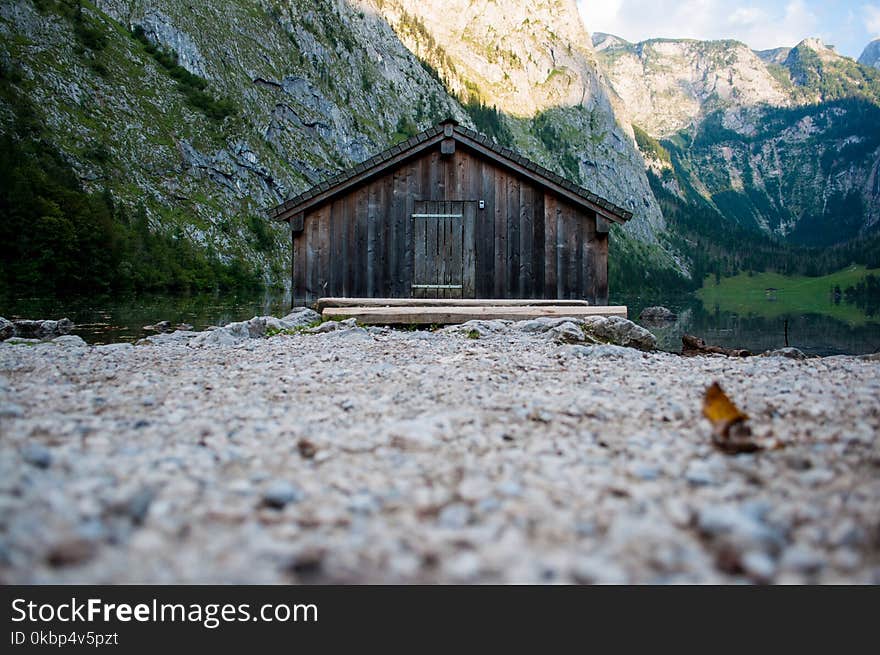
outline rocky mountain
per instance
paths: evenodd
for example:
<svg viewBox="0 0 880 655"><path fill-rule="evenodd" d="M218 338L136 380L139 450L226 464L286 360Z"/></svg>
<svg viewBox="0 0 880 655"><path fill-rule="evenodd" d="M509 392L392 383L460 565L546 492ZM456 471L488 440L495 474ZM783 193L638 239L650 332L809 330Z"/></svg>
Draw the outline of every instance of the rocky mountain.
<svg viewBox="0 0 880 655"><path fill-rule="evenodd" d="M876 68L880 68L880 39L875 39L867 45L858 59L858 63L867 66L871 66Z"/></svg>
<svg viewBox="0 0 880 655"><path fill-rule="evenodd" d="M637 215L617 240L646 244L659 265L679 266L656 244L665 227L629 125L614 94L607 89L573 0L457 0L453 2L401 0L232 0L189 3L171 0L0 0L4 96L0 104L0 122L11 131L23 102L42 125L40 139L55 147L85 190L106 195L115 204L145 213L151 230L186 240L226 260L241 259L271 282L287 281L287 240L280 226L266 226L261 213L265 208L450 115L630 209Z"/></svg>
<svg viewBox="0 0 880 655"><path fill-rule="evenodd" d="M468 120L460 106L402 44L382 18L342 0L298 0L282 3L257 0L238 0L192 4L174 1L98 0L95 5L64 0L2 0L0 14L5 64L17 70L15 90L31 99L53 140L87 189L106 190L120 203L144 206L153 230L178 232L196 244L263 266L266 279L285 280L286 241L277 229L269 247L256 248L250 226L262 221L261 210L388 145L401 130L408 132L448 114Z"/></svg>
<svg viewBox="0 0 880 655"><path fill-rule="evenodd" d="M585 31L574 0L237 0L184 3L179 0L0 0L0 124L7 155L0 168L17 186L3 189L11 197L29 196L29 212L14 214L0 228L2 259L45 252L43 268L59 277L58 252L80 251L83 262L112 247L117 259L104 261L105 279L134 260L139 285L150 287L150 268L165 268L183 257L244 267L270 283L286 283L289 252L284 229L266 222L261 210L450 115L634 212L634 221L613 235L612 285L687 273L693 253L667 226L657 194L658 187L685 203L706 205L721 219L801 243L831 243L867 233L878 224L878 107L880 72L841 56L815 39L790 48L755 53L742 43L659 39L638 43ZM183 270L181 287L212 285L208 273ZM46 197L39 193L50 175L65 183ZM110 230L104 240L85 239L82 235ZM16 235L43 231L29 242Z"/></svg>
<svg viewBox="0 0 880 655"><path fill-rule="evenodd" d="M729 121L736 120L742 109L761 105L786 106L790 102L783 83L775 77L766 63L744 44L733 41L706 42L690 40L655 39L634 44L603 34L593 34L593 41L603 68L634 122L654 137L667 137L691 126L702 117L716 110L723 110Z"/></svg>
<svg viewBox="0 0 880 655"><path fill-rule="evenodd" d="M638 141L651 169L663 179L663 186L689 202L707 203L722 219L800 244L825 245L872 233L880 223L880 187L877 180L880 156L880 77L875 69L862 66L815 39L806 39L793 48L754 52L736 41L653 40L635 44L605 35L593 35L598 57L615 92L621 97L638 128L647 133Z"/></svg>

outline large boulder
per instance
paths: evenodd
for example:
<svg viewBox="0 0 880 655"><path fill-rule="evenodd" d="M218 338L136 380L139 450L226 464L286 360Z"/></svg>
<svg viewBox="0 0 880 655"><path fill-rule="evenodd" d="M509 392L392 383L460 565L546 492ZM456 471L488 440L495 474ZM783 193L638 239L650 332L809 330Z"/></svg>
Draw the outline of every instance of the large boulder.
<svg viewBox="0 0 880 655"><path fill-rule="evenodd" d="M544 333L555 341L561 343L578 343L586 341L595 342L586 335L580 322L572 321L565 321Z"/></svg>
<svg viewBox="0 0 880 655"><path fill-rule="evenodd" d="M476 339L485 337L505 331L510 327L512 322L508 320L497 319L489 320L479 320L475 319L459 324L449 326L443 329L444 332L450 332L464 334L469 338Z"/></svg>
<svg viewBox="0 0 880 655"><path fill-rule="evenodd" d="M59 320L17 320L13 322L15 336L23 338L45 339L49 339L69 334L74 326L73 322L65 317Z"/></svg>
<svg viewBox="0 0 880 655"><path fill-rule="evenodd" d="M189 341L191 346L218 345L234 345L250 339L257 339L265 337L271 332L280 332L297 328L303 328L320 321L320 314L305 307L296 309L281 319L271 316L257 316L247 321L234 322L199 334Z"/></svg>
<svg viewBox="0 0 880 655"><path fill-rule="evenodd" d="M15 334L14 324L10 321L4 318L0 317L0 341L4 341L14 336Z"/></svg>
<svg viewBox="0 0 880 655"><path fill-rule="evenodd" d="M311 309L304 307L300 307L295 309L287 315L279 319L271 316L261 317L266 320L268 328L278 331L310 327L321 321L321 315Z"/></svg>
<svg viewBox="0 0 880 655"><path fill-rule="evenodd" d="M584 318L583 324L586 335L600 342L647 351L655 350L657 341L655 336L651 332L627 319L616 316L601 317L597 316Z"/></svg>
<svg viewBox="0 0 880 655"><path fill-rule="evenodd" d="M267 327L266 317L255 317L247 321L235 322L199 334L188 342L193 346L218 345L233 345L249 339L266 337Z"/></svg>
<svg viewBox="0 0 880 655"><path fill-rule="evenodd" d="M779 349L767 352L764 356L771 357L778 357L799 360L803 360L807 359L807 355L797 348L791 347L785 347Z"/></svg>
<svg viewBox="0 0 880 655"><path fill-rule="evenodd" d="M165 333L161 333L149 336L137 342L138 345L156 345L179 344L183 344L187 343L194 338L204 333L186 330L176 330L173 332Z"/></svg>
<svg viewBox="0 0 880 655"><path fill-rule="evenodd" d="M513 324L513 329L523 332L530 333L544 333L568 323L574 323L578 324L581 322L579 319L567 317L537 317L539 318L518 321Z"/></svg>

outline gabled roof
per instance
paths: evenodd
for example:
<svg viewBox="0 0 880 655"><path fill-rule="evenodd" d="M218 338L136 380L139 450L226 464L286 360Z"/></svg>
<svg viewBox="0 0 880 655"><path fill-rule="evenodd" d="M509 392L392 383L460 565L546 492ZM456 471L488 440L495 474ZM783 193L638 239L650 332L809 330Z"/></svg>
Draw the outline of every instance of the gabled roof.
<svg viewBox="0 0 880 655"><path fill-rule="evenodd" d="M351 169L338 174L277 206L266 210L269 218L285 222L295 215L331 200L355 186L381 175L385 171L419 154L447 138L452 138L457 142L504 167L528 178L537 184L558 194L577 205L593 211L612 221L623 223L632 218L632 212L624 209L524 157L511 149L499 146L484 135L458 125L455 121L447 120L370 158Z"/></svg>

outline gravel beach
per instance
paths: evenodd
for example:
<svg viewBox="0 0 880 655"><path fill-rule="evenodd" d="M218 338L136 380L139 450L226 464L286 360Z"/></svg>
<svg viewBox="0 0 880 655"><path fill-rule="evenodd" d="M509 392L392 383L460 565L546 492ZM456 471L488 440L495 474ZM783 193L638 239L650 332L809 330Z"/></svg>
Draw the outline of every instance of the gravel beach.
<svg viewBox="0 0 880 655"><path fill-rule="evenodd" d="M323 332L223 339L176 332L135 345L87 346L75 336L49 342L0 345L0 583L509 583L880 583L880 361L856 357L821 358L682 356L611 346L582 345L560 325L549 331L490 321L480 325L429 332L343 326ZM715 380L747 414L762 453L727 455L713 448L710 425L701 415L704 390Z"/></svg>

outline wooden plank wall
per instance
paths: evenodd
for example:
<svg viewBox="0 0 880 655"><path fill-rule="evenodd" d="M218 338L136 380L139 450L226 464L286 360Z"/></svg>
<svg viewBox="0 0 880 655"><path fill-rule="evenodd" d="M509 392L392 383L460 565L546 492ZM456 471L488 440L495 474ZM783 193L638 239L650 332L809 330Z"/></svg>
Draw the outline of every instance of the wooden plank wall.
<svg viewBox="0 0 880 655"><path fill-rule="evenodd" d="M607 304L608 234L597 233L594 214L587 212L474 154L459 145L452 156L441 156L439 148L416 158L317 209L305 213L303 231L294 237L292 273L295 305L310 304L322 296L411 297L413 269L413 226L411 217L416 201L484 201L485 208L477 211L472 235L466 235L464 258L474 258L475 287L467 293L476 298L512 298L585 299L594 304Z"/></svg>

